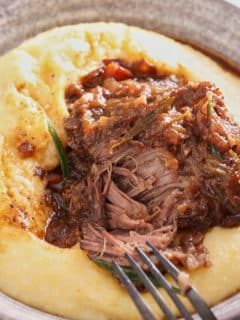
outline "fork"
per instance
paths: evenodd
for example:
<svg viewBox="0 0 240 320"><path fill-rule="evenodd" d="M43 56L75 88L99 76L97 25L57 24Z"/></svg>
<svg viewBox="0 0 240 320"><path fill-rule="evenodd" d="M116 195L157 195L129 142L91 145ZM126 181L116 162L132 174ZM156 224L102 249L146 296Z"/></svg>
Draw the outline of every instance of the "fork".
<svg viewBox="0 0 240 320"><path fill-rule="evenodd" d="M140 258L148 267L151 273L166 291L175 304L183 318L187 320L193 319L183 303L173 289L171 285L160 271L147 255L146 255L142 249L135 247L136 250ZM119 265L115 262L113 262L115 270L121 282L128 292L141 315L142 319L147 320L157 320L137 289ZM134 259L129 254L125 254L131 266L135 271L144 285L150 292L157 303L168 320L175 320L177 319L169 308L148 276ZM195 288L190 285L183 294L187 297L201 318L205 320L217 320L217 319L207 304L199 294ZM157 259L173 279L178 283L180 272L173 263L168 260L155 246L148 242L146 243L148 245Z"/></svg>

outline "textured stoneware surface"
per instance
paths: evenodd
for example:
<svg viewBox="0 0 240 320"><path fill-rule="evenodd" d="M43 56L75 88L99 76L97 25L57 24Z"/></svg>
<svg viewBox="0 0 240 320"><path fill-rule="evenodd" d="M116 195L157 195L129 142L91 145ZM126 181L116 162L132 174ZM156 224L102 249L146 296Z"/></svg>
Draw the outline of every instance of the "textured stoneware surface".
<svg viewBox="0 0 240 320"><path fill-rule="evenodd" d="M228 1L220 0L134 0L43 0L0 0L0 54L15 46L23 40L42 31L55 26L90 21L119 21L134 25L138 25L150 29L159 31L194 44L206 49L215 54L223 58L240 70L240 54L239 50L240 38L240 9ZM230 0L236 3L240 0Z"/></svg>
<svg viewBox="0 0 240 320"><path fill-rule="evenodd" d="M240 8L227 1L220 0L135 0L48 0L0 0L0 50L1 54L14 47L27 38L50 28L61 25L93 21L116 21L141 26L145 28L158 31L190 43L208 51L221 58L240 71ZM13 300L0 293L0 320L56 320L63 319L39 311L26 306ZM213 308L219 320L240 320L240 294L238 294ZM240 0L230 0L237 5Z"/></svg>

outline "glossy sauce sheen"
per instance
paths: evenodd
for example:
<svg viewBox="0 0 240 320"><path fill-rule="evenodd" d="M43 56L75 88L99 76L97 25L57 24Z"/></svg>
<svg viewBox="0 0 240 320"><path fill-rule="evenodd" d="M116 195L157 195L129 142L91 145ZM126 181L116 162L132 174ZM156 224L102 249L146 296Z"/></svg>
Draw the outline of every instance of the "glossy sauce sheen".
<svg viewBox="0 0 240 320"><path fill-rule="evenodd" d="M117 60L105 60L99 68L82 78L80 82L72 84L66 89L66 99L70 114L64 124L68 139L68 156L72 175L62 181L59 169L48 173L48 188L46 192L46 200L53 210L53 215L48 223L45 240L60 247L70 247L79 241L81 248L88 250L90 258L100 258L109 261L114 259L124 266L129 265L124 256L126 252L135 256L134 248L136 244L147 252L146 240L150 241L167 255L174 263L179 264L190 270L209 265L209 255L202 243L206 230L215 225L230 227L240 224L239 206L240 202L239 170L240 138L240 129L228 116L220 90L210 82L188 83L179 75L160 74L153 65L145 60L140 60L133 63Z"/></svg>

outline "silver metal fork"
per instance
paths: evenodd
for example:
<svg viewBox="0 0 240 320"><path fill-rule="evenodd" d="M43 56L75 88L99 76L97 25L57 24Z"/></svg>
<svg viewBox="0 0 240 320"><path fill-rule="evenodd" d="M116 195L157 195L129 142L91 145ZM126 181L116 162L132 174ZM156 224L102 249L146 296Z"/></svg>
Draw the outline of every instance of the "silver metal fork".
<svg viewBox="0 0 240 320"><path fill-rule="evenodd" d="M188 320L193 319L191 315L172 287L172 286L147 255L140 248L136 247L136 251L141 259L148 267L151 273L163 288L164 288L175 304L183 318ZM156 318L146 303L137 289L122 269L117 263L113 262L113 264L121 282L128 292L144 320L156 320ZM134 259L130 255L126 254L126 256L132 268L135 270L144 286L148 289L168 320L175 320L177 319L168 306L148 276ZM191 285L184 294L189 300L200 317L205 320L217 320L217 319L209 307L196 290ZM146 243L151 249L153 253L159 261L166 272L178 283L180 272L167 258L162 255L158 249L150 243Z"/></svg>

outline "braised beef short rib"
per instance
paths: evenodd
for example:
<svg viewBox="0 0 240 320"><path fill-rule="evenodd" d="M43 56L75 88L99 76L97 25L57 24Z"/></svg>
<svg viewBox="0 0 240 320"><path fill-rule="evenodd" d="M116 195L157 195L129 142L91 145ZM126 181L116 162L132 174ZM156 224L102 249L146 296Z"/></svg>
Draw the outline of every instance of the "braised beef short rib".
<svg viewBox="0 0 240 320"><path fill-rule="evenodd" d="M144 60L129 63L121 60L108 59L104 61L100 67L66 89L66 100L69 111L69 116L64 123L68 141L67 150L72 175L58 183L49 182L45 197L53 212L46 229L46 241L61 247L70 247L79 242L81 248L88 251L90 259L116 260L122 266L129 265L124 255L128 252L137 259L134 248L138 246L147 252L146 241L150 241L170 259L175 263L190 270L209 265L209 258L207 250L203 244L204 235L208 229L214 226L232 227L240 224L240 127L229 117L221 91L210 82L189 83L180 75L160 73L155 66Z"/></svg>

